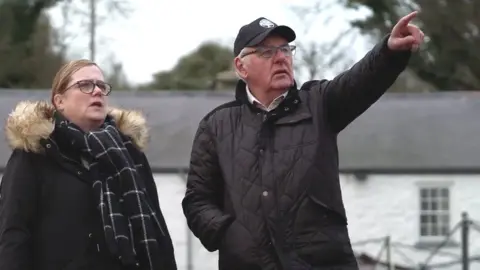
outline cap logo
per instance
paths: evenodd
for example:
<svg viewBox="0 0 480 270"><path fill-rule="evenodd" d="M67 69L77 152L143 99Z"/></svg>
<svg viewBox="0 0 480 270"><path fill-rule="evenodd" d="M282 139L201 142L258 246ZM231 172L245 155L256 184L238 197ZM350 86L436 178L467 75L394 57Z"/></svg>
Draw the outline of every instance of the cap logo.
<svg viewBox="0 0 480 270"><path fill-rule="evenodd" d="M260 19L259 25L265 28L271 28L275 26L276 25L272 22L266 19L262 19L261 21Z"/></svg>

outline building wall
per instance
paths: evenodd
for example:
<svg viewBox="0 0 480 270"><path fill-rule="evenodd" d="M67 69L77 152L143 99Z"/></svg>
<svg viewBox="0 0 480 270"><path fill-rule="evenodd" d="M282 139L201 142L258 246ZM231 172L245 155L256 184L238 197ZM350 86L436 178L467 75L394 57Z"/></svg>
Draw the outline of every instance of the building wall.
<svg viewBox="0 0 480 270"><path fill-rule="evenodd" d="M154 175L159 195L160 205L172 238L175 249L176 258L179 270L187 270L188 257L187 256L188 252L187 237L188 233L192 236L187 226L181 203L185 193L185 182L179 174L156 174ZM203 247L197 238L191 237L193 245L191 245L192 255L192 262L193 268L188 270L208 270L217 269L217 253L210 253Z"/></svg>
<svg viewBox="0 0 480 270"><path fill-rule="evenodd" d="M359 180L352 175L341 175L341 181L344 201L348 218L350 235L356 252L365 252L374 257L378 255L382 243L378 242L369 244L355 244L355 242L382 237L389 235L394 243L392 251L394 262L401 262L405 265L410 266L414 264L424 263L433 250L425 250L424 246L437 246L445 237L431 237L421 238L420 233L421 189L428 189L438 187L449 189L449 215L450 219L449 230L453 228L461 219L461 212L467 211L471 219L480 221L480 175L373 175L364 180ZM432 259L432 263L448 262L459 260L461 237L461 233L458 229L452 236L453 241L448 243L449 247L442 248ZM472 228L470 232L470 256L480 256L480 232ZM434 268L437 269L461 269L459 263L451 268ZM471 269L480 269L480 264L472 264ZM385 261L385 252L382 257ZM452 253L457 255L452 257Z"/></svg>

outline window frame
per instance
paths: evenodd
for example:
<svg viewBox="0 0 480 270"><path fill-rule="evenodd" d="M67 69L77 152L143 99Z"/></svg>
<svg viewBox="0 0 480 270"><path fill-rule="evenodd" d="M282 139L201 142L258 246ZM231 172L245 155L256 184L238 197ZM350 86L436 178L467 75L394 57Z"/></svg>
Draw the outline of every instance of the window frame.
<svg viewBox="0 0 480 270"><path fill-rule="evenodd" d="M444 241L452 229L452 183L445 181L433 181L431 182L425 182L419 183L417 188L418 208L418 221L417 219L418 237L420 242L429 243L436 243ZM436 216L436 221L433 226L435 226L437 230L441 230L441 227L446 225L447 230L443 232L439 231L437 235L422 235L422 228L425 224L422 220L422 215L430 215L428 214ZM423 192L426 189L434 189L438 191L436 198L433 202L437 204L437 209L432 209L424 210L425 199L429 207L432 208L432 196L424 197ZM447 207L446 210L442 201L446 198L441 193L442 188L447 190ZM445 222L440 220L442 215L447 217L448 221L444 225Z"/></svg>

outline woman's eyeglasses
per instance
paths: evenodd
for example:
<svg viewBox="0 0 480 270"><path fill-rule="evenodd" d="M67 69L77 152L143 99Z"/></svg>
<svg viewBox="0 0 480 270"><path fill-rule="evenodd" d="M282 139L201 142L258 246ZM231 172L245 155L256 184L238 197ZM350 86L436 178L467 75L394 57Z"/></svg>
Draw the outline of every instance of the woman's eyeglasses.
<svg viewBox="0 0 480 270"><path fill-rule="evenodd" d="M76 82L70 86L65 90L67 90L73 87L77 87L80 91L86 94L91 94L94 90L96 85L101 91L102 95L108 96L110 93L112 89L111 85L107 83L102 81L86 80L82 80Z"/></svg>

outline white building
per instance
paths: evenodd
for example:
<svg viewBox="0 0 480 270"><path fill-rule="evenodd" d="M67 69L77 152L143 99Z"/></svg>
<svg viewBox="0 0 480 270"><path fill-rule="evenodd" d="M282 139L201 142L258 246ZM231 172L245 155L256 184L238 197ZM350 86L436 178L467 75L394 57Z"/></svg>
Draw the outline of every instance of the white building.
<svg viewBox="0 0 480 270"><path fill-rule="evenodd" d="M480 226L480 142L477 138L480 131L480 122L477 118L480 112L480 96L475 93L456 93L388 95L382 99L343 132L339 137L340 164L342 169L341 182L352 242L390 236L393 244L392 253L393 262L405 266L413 267L426 263L434 248L446 241L447 236L461 220L462 212L466 212L473 221L477 220ZM461 269L462 234L459 228L439 251L429 261L428 265L433 269ZM471 224L468 237L470 257L480 258L480 227ZM364 252L375 258L379 253L382 243L377 242L363 245L353 245L357 253ZM469 269L480 269L480 263L472 261ZM382 261L386 259L384 251Z"/></svg>
<svg viewBox="0 0 480 270"><path fill-rule="evenodd" d="M480 221L480 148L480 142L475 136L480 133L480 98L473 93L456 93L417 94L388 94L339 135L341 178L344 201L347 212L351 239L363 269L374 269L371 264L376 261L385 237L390 236L392 262L400 269L418 269L419 265L425 263L435 247L444 241L447 235L461 220L461 212L467 212L471 219ZM174 241L179 270L206 270L217 269L216 253L208 253L195 238L190 238L193 244L189 245L189 233L181 206L185 188L184 171L188 164L192 140L199 121L206 113L220 104L233 99L233 94L224 92L115 92L111 97L112 104L145 111L151 128L151 142L147 154L155 174L161 205ZM446 244L429 262L431 269L461 269L461 231L457 230ZM6 116L17 102L24 99L48 99L48 91L0 91L0 113ZM471 224L469 234L469 256L480 258L480 232ZM0 164L5 164L10 152L3 140L0 144ZM380 263L387 263L386 250L380 258ZM480 269L480 264L472 261L470 269ZM458 262L449 266L449 262Z"/></svg>

